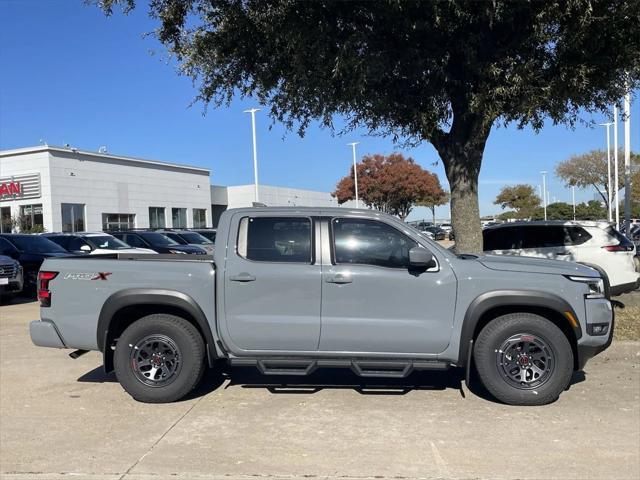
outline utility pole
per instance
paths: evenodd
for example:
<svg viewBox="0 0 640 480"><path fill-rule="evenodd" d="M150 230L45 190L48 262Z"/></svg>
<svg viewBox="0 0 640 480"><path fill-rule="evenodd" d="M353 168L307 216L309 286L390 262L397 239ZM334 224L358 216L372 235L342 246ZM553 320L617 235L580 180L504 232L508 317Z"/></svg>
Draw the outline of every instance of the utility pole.
<svg viewBox="0 0 640 480"><path fill-rule="evenodd" d="M618 159L618 110L617 106L614 106L614 183L613 187L615 192L614 198L615 206L615 218L616 230L619 230L620 225L619 210L619 177L618 172L619 168Z"/></svg>
<svg viewBox="0 0 640 480"><path fill-rule="evenodd" d="M354 178L355 194L356 208L359 208L358 184L357 170L356 157L356 145L360 144L358 142L353 142L348 144L346 144L352 146L353 160Z"/></svg>
<svg viewBox="0 0 640 480"><path fill-rule="evenodd" d="M542 190L543 203L544 213L544 219L546 222L547 218L547 202L546 181L546 171L541 171L543 183Z"/></svg>
<svg viewBox="0 0 640 480"><path fill-rule="evenodd" d="M608 122L600 124L602 126L606 126L607 130L607 176L608 194L607 198L608 208L608 218L609 222L612 222L612 194L611 171L611 159L610 136L610 128L613 124L613 122Z"/></svg>
<svg viewBox="0 0 640 480"><path fill-rule="evenodd" d="M625 114L624 121L624 132L625 136L624 143L624 155L625 167L624 176L625 194L624 204L625 212L625 234L629 239L631 236L630 232L631 220L631 182L630 145L630 125L631 121L630 100L630 94L628 91L624 99L624 110Z"/></svg>
<svg viewBox="0 0 640 480"><path fill-rule="evenodd" d="M252 127L253 149L254 178L254 185L255 203L259 202L258 183L258 177L257 154L256 134L255 119L255 113L261 109L254 108L243 111L251 114Z"/></svg>

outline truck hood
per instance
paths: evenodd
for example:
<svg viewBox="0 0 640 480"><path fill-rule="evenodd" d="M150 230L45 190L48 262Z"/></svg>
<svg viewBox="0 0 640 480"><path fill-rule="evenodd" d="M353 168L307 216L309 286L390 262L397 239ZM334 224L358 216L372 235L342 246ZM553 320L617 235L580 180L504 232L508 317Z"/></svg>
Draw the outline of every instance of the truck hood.
<svg viewBox="0 0 640 480"><path fill-rule="evenodd" d="M489 269L501 271L523 272L536 273L593 277L599 277L599 273L594 269L572 262L567 261L510 255L481 255L477 260Z"/></svg>

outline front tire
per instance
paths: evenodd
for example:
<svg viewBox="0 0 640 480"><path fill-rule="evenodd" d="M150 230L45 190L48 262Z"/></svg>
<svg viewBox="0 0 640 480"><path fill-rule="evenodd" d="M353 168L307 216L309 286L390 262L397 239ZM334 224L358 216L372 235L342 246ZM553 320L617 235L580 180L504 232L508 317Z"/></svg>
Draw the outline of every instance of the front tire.
<svg viewBox="0 0 640 480"><path fill-rule="evenodd" d="M124 389L136 400L148 403L166 403L179 400L192 391L203 375L205 350L203 339L196 328L183 318L166 314L151 314L133 323L125 330L117 342L114 357L114 365L117 378Z"/></svg>
<svg viewBox="0 0 640 480"><path fill-rule="evenodd" d="M485 326L476 339L474 350L474 360L480 379L489 392L500 401L512 405L542 405L554 402L569 384L573 370L573 353L568 340L562 331L550 321L538 315L527 313L513 313L498 317Z"/></svg>

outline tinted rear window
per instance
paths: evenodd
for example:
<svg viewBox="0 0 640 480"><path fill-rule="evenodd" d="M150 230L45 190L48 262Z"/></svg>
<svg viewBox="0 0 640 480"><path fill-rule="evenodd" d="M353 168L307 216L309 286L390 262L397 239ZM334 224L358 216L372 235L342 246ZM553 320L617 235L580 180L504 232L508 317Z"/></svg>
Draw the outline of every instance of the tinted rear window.
<svg viewBox="0 0 640 480"><path fill-rule="evenodd" d="M309 218L299 217L257 217L251 218L245 217L240 221L238 244L238 255L253 261L310 263L312 259L311 222Z"/></svg>

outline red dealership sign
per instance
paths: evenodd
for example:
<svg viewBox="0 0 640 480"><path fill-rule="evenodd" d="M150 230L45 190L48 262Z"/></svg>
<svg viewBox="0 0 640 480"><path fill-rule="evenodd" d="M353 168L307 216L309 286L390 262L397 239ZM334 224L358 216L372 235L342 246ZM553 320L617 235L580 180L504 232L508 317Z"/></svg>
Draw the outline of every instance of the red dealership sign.
<svg viewBox="0 0 640 480"><path fill-rule="evenodd" d="M0 183L0 197L10 195L21 195L22 189L20 182L11 181L13 182L6 182Z"/></svg>
<svg viewBox="0 0 640 480"><path fill-rule="evenodd" d="M8 202L16 200L20 200L34 198L39 198L41 195L41 190L40 173L24 173L22 174L16 174L9 176L0 177L0 202Z"/></svg>

